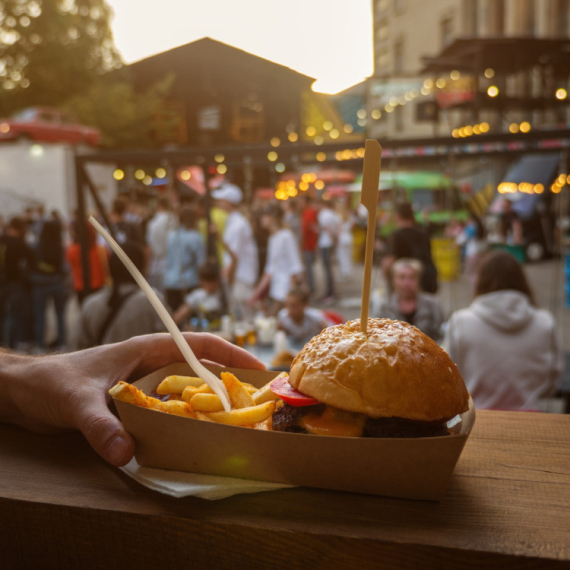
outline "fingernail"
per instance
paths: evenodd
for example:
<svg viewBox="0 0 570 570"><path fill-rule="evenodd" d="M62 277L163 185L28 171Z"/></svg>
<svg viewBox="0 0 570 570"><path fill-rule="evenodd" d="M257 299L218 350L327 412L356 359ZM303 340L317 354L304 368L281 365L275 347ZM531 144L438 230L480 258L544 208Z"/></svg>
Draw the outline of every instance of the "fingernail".
<svg viewBox="0 0 570 570"><path fill-rule="evenodd" d="M119 435L114 438L107 446L107 460L112 464L117 466L121 466L126 463L125 459L130 442L125 436Z"/></svg>

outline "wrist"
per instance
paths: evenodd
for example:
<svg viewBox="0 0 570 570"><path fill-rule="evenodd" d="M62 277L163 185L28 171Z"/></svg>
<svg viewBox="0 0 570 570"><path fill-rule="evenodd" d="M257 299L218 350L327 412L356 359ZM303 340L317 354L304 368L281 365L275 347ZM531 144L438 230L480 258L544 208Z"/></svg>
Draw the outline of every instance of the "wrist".
<svg viewBox="0 0 570 570"><path fill-rule="evenodd" d="M28 371L33 358L9 352L0 351L0 423L13 423L14 420L22 414L17 404L18 400L17 394L22 389L25 377L29 377Z"/></svg>

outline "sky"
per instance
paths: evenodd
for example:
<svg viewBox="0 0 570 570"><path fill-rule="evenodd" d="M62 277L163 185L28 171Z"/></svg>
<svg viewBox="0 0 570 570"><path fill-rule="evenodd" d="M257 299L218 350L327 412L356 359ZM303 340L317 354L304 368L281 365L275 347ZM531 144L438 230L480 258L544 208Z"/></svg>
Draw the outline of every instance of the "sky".
<svg viewBox="0 0 570 570"><path fill-rule="evenodd" d="M106 0L114 12L112 24L116 45L127 64L207 36L286 66L317 79L313 87L318 92L335 93L361 81L372 73L373 61L371 0Z"/></svg>

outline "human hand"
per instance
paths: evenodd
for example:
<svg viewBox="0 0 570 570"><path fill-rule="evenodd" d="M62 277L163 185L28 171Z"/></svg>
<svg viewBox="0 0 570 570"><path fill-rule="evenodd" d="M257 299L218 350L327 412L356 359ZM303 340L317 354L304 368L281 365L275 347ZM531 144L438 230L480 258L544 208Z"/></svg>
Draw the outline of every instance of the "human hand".
<svg viewBox="0 0 570 570"><path fill-rule="evenodd" d="M77 429L81 431L95 451L111 464L122 467L133 457L135 447L133 439L126 431L118 418L108 408L109 397L108 390L119 381L132 381L171 363L185 361L169 334L157 334L136 337L120 343L102 346L78 352L42 357L26 357L0 353L1 372L0 381L0 393L6 393L0 412L0 421L14 424L39 433L53 433L68 429ZM213 335L186 333L185 338L198 358L237 368L264 369L263 364L249 353Z"/></svg>

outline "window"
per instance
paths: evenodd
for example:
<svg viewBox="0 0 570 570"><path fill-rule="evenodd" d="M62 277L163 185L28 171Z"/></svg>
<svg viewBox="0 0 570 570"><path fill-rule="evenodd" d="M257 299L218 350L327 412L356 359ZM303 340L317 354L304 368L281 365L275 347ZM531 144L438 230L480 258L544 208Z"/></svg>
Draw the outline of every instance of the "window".
<svg viewBox="0 0 570 570"><path fill-rule="evenodd" d="M478 32L478 0L464 0L463 4L464 22L464 33L468 36L477 36Z"/></svg>
<svg viewBox="0 0 570 570"><path fill-rule="evenodd" d="M74 125L78 124L78 120L72 115L64 113L62 113L61 116L61 122L64 124Z"/></svg>
<svg viewBox="0 0 570 570"><path fill-rule="evenodd" d="M388 22L384 19L376 28L375 34L376 38L376 41L380 41L384 40L388 37L389 33L389 29Z"/></svg>
<svg viewBox="0 0 570 570"><path fill-rule="evenodd" d="M561 37L568 37L569 33L569 24L570 4L570 0L558 0L556 8L557 8L555 17L556 25L555 32L556 36Z"/></svg>
<svg viewBox="0 0 570 570"><path fill-rule="evenodd" d="M446 47L448 45L453 41L453 36L452 19L451 17L447 17L442 20L440 25L441 35L441 41L442 47Z"/></svg>
<svg viewBox="0 0 570 570"><path fill-rule="evenodd" d="M516 5L519 10L519 29L521 34L526 35L534 35L536 30L535 31L536 20L535 16L536 12L535 0L519 0Z"/></svg>
<svg viewBox="0 0 570 570"><path fill-rule="evenodd" d="M404 43L402 39L395 44L394 55L394 69L395 73L403 73L404 69Z"/></svg>
<svg viewBox="0 0 570 570"><path fill-rule="evenodd" d="M383 71L381 72L386 72L389 65L389 54L388 50L384 49L384 50L379 51L376 60L376 71L378 72Z"/></svg>
<svg viewBox="0 0 570 570"><path fill-rule="evenodd" d="M389 5L389 0L377 0L376 5L376 11L379 12L384 12L388 9Z"/></svg>
<svg viewBox="0 0 570 570"><path fill-rule="evenodd" d="M42 111L38 116L38 120L42 122L46 122L53 123L58 122L57 120L57 116L49 112L45 111Z"/></svg>
<svg viewBox="0 0 570 570"><path fill-rule="evenodd" d="M494 36L499 36L504 34L505 22L505 0L495 0L489 5L488 24L488 34Z"/></svg>
<svg viewBox="0 0 570 570"><path fill-rule="evenodd" d="M402 106L398 106L395 110L394 114L395 118L395 127L396 131L400 132L404 130L404 112L406 107Z"/></svg>
<svg viewBox="0 0 570 570"><path fill-rule="evenodd" d="M240 103L234 103L232 106L233 117L230 131L233 140L238 142L251 143L259 142L263 140L265 124L265 116L263 103L259 101L253 102L249 99L245 99Z"/></svg>
<svg viewBox="0 0 570 570"><path fill-rule="evenodd" d="M398 15L402 14L404 12L406 8L407 0L394 0L394 4L395 14Z"/></svg>

